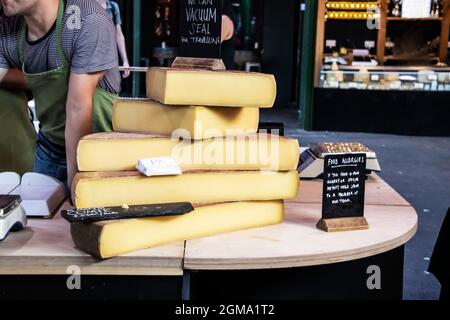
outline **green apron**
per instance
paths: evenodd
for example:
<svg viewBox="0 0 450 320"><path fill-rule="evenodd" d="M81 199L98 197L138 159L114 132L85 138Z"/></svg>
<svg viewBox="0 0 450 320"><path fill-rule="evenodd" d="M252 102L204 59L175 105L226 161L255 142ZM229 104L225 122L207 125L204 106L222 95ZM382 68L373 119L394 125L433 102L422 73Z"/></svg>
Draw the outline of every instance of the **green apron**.
<svg viewBox="0 0 450 320"><path fill-rule="evenodd" d="M26 26L24 22L20 35L18 50L24 76L33 93L35 99L36 111L37 116L40 122L40 130L48 140L60 146L65 146L66 103L67 99L70 73L70 64L65 57L62 46L62 23L64 16L64 1L60 0L59 4L56 28L56 44L58 56L62 63L61 67L50 71L34 74L28 74L25 69L24 62L24 45L26 34ZM93 97L92 133L99 132L112 131L112 105L117 96L102 89L98 86Z"/></svg>
<svg viewBox="0 0 450 320"><path fill-rule="evenodd" d="M29 116L26 94L22 91L17 91L0 89L0 172L9 171L16 172L21 175L25 173L33 170L35 146L36 142L36 132Z"/></svg>

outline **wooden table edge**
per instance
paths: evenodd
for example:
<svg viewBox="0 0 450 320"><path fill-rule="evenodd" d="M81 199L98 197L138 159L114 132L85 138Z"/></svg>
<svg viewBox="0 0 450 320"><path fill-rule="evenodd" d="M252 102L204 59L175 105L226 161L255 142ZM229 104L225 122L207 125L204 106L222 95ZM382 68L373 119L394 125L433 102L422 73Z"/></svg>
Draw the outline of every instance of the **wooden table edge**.
<svg viewBox="0 0 450 320"><path fill-rule="evenodd" d="M14 257L3 257L0 261L0 275L70 275L68 268L72 266L79 267L82 275L95 276L99 275L108 276L183 276L183 258L152 258L152 261L144 257L119 257L108 260L100 260L96 261L92 258L88 256L84 257L57 257L53 256L49 257L35 257L33 265L29 263L30 256L18 256ZM98 264L104 264L102 267Z"/></svg>

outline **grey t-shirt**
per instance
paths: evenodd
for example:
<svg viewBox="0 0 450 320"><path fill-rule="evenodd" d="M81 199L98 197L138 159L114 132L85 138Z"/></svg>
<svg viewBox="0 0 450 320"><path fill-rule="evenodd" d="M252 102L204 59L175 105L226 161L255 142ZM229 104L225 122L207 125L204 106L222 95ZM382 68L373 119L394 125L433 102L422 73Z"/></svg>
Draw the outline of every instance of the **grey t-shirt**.
<svg viewBox="0 0 450 320"><path fill-rule="evenodd" d="M113 1L107 0L106 5L106 10L108 14L113 21L115 25L121 25L122 23L121 14L119 5L115 2Z"/></svg>
<svg viewBox="0 0 450 320"><path fill-rule="evenodd" d="M62 27L62 46L64 55L69 62L71 73L83 74L106 71L105 75L98 85L103 89L112 93L119 93L121 80L118 65L116 34L115 27L108 15L95 0L66 0L65 5L65 12ZM62 63L57 54L55 24L47 34L39 40L31 42L26 39L24 46L24 66L27 73L33 74L52 70L60 67ZM4 69L15 68L22 69L18 51L18 44L20 31L24 23L24 17L10 17L0 16L0 68Z"/></svg>

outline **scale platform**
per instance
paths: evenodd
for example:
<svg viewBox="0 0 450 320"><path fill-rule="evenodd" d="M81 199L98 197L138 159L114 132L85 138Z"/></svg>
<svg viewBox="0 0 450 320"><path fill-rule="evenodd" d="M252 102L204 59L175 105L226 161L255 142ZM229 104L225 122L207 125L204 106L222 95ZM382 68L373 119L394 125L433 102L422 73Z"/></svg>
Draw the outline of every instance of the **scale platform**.
<svg viewBox="0 0 450 320"><path fill-rule="evenodd" d="M20 186L13 190L11 194L20 196L22 200L22 206L25 212L28 217L37 217L50 218L55 214L58 208L66 198L64 185L56 179L45 175L34 173L27 173L22 177Z"/></svg>
<svg viewBox="0 0 450 320"><path fill-rule="evenodd" d="M17 173L11 172L4 172L0 173L0 195L7 195L9 194L20 185L21 181L21 177Z"/></svg>
<svg viewBox="0 0 450 320"><path fill-rule="evenodd" d="M27 218L25 212L21 206L21 200L20 196L6 195L0 195L0 241L2 241L7 237L10 232L14 232L19 231L25 228L27 224Z"/></svg>
<svg viewBox="0 0 450 320"><path fill-rule="evenodd" d="M333 154L348 154L365 153L367 157L366 171L368 175L373 172L380 172L381 168L377 158L377 154L367 147L359 143L350 143L321 143L312 145L310 148L302 148L298 170L302 179L313 179L322 177L324 169L324 159L326 155Z"/></svg>

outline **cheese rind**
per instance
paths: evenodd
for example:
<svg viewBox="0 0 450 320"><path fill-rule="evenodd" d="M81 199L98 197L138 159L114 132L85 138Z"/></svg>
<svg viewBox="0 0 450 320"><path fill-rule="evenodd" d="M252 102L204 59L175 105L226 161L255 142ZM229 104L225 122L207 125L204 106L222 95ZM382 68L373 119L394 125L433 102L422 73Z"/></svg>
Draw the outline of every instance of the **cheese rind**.
<svg viewBox="0 0 450 320"><path fill-rule="evenodd" d="M202 203L216 203L238 201L260 201L284 199L292 199L296 197L298 191L299 179L297 171L263 173L256 171L237 171L229 172L223 171L217 172L213 171L209 172L189 172L179 176L145 177L136 172L80 173L76 175L72 188L74 202L77 208L109 207L126 205L138 205L181 202Z"/></svg>
<svg viewBox="0 0 450 320"><path fill-rule="evenodd" d="M153 67L148 69L147 76L147 97L151 98L165 104L172 105L191 105L225 107L244 107L269 108L273 106L276 98L276 83L273 75L257 73L251 73L235 71L215 71L182 69Z"/></svg>
<svg viewBox="0 0 450 320"><path fill-rule="evenodd" d="M75 245L80 249L97 258L105 259L132 252L178 241L189 240L201 237L212 236L218 234L282 223L284 207L282 201L267 201L265 202L245 202L225 203L198 207L193 212L181 216L144 218L84 224L80 223L71 224L71 232Z"/></svg>
<svg viewBox="0 0 450 320"><path fill-rule="evenodd" d="M95 171L99 172L110 171L134 171L137 163L141 159L163 157L172 157L183 170L260 170L264 169L276 171L285 171L296 170L298 165L300 150L297 139L288 138L263 134L254 134L246 136L227 138L217 138L201 141L182 141L160 136L117 133L112 132L95 134L85 137L79 142L77 156L79 171Z"/></svg>
<svg viewBox="0 0 450 320"><path fill-rule="evenodd" d="M168 106L152 100L134 99L119 99L114 103L113 114L113 126L114 130L119 132L156 134L170 136L174 133L186 139L199 140L217 137L233 136L243 132L248 134L257 132L259 120L259 109L255 108L226 108L220 107L214 108L191 106Z"/></svg>

